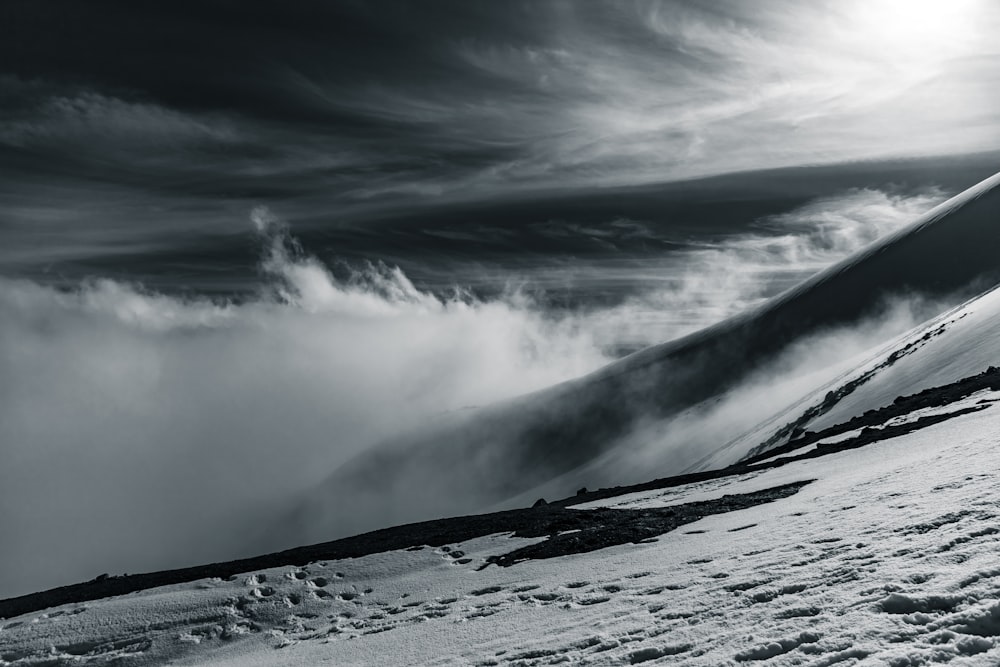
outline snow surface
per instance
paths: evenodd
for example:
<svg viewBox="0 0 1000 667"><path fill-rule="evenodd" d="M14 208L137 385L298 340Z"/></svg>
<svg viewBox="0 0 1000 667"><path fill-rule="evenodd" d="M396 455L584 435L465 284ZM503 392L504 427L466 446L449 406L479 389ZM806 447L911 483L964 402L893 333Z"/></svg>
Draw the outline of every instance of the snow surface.
<svg viewBox="0 0 1000 667"><path fill-rule="evenodd" d="M987 389L972 393L964 398L942 405L916 409L909 413L892 417L879 424L872 424L866 427L877 430L916 422L922 418L935 416L952 414L963 410L974 409L979 406L1000 401L1000 392ZM858 437L862 434L863 428L857 428L826 437L818 440L810 444L783 454L759 460L751 465L762 465L778 460L796 457L816 449L820 446L839 443Z"/></svg>
<svg viewBox="0 0 1000 667"><path fill-rule="evenodd" d="M818 431L846 421L867 411L891 405L896 397L914 394L928 388L948 384L978 373L993 365L1000 365L1000 288L995 288L941 315L888 343L855 368L809 394L794 405L719 449L700 463L698 469L712 469L735 463L785 425L796 420L811 407L820 404L829 392L838 390L866 376L870 376L842 398L828 411L802 425L810 430ZM830 442L845 438L843 434L823 441ZM913 413L915 418L929 413ZM899 356L895 361L889 361L893 355Z"/></svg>
<svg viewBox="0 0 1000 667"><path fill-rule="evenodd" d="M943 327L947 335L934 335L920 345L911 353L878 372L876 376L846 397L832 410L813 422L810 428L817 430L845 421L867 409L890 405L896 396L913 394L925 389L950 383L980 372L992 365L1000 365L997 343L1000 339L1000 289L995 289L939 318L907 337L907 342L914 342Z"/></svg>
<svg viewBox="0 0 1000 667"><path fill-rule="evenodd" d="M996 434L1000 428L1000 411L993 406L897 438L764 471L677 488L605 499L603 506L655 506L765 488L793 481L817 479L790 498L690 523L649 543L621 546L585 554L476 570L486 557L535 541L495 535L437 549L389 552L356 559L250 572L229 581L211 579L53 609L0 621L0 664L187 664L272 665L650 663L693 665L755 664L781 665L886 664L999 664L1000 652L1000 528L994 482L1000 470Z"/></svg>

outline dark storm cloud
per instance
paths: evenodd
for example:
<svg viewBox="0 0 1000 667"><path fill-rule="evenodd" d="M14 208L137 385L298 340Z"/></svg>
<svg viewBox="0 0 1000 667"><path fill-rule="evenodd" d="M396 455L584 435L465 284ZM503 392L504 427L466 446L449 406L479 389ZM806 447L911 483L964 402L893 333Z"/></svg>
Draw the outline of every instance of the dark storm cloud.
<svg viewBox="0 0 1000 667"><path fill-rule="evenodd" d="M436 14L408 4L294 3L264 5L217 3L30 3L6 5L0 62L14 64L4 83L9 101L0 142L27 150L61 150L72 156L116 163L119 149L128 149L129 162L144 154L151 166L166 169L194 154L220 171L238 171L247 181L285 175L290 179L311 175L345 187L390 176L420 181L439 173L480 168L515 157L514 143L526 137L487 131L488 118L477 120L473 107L518 94L517 87L484 76L454 54L464 36L497 33L523 44L532 38L517 27L538 24L497 6L465 4L439 5Z"/></svg>
<svg viewBox="0 0 1000 667"><path fill-rule="evenodd" d="M908 155L958 153L997 148L996 48L988 38L998 21L996 8L978 0L958 0L945 6L882 0L873 3L615 2L171 2L11 1L0 9L0 228L63 231L69 254L91 248L79 230L142 247L182 233L234 235L243 231L246 209L267 202L295 222L309 219L327 226L463 202L523 201L527 191L560 191L564 193L733 172ZM30 238L8 236L8 249L36 247Z"/></svg>
<svg viewBox="0 0 1000 667"><path fill-rule="evenodd" d="M4 143L93 134L95 154L124 143L140 149L149 143L136 140L145 128L153 138L171 142L173 151L224 143L235 163L258 176L300 170L369 195L401 187L412 192L437 193L475 176L500 183L545 177L552 181L592 180L616 169L640 170L651 160L661 167L694 158L712 141L727 142L766 123L776 109L766 102L776 94L791 102L813 82L828 86L830 100L840 95L838 80L811 80L825 71L841 42L807 48L811 19L837 20L845 10L817 5L804 9L791 3L528 3L463 2L449 3L234 3L15 2L5 4L0 62L9 63L15 108L37 117L29 128L23 118L8 118ZM652 160L651 150L672 151L672 159ZM808 113L823 115L838 111L821 109L822 95Z"/></svg>

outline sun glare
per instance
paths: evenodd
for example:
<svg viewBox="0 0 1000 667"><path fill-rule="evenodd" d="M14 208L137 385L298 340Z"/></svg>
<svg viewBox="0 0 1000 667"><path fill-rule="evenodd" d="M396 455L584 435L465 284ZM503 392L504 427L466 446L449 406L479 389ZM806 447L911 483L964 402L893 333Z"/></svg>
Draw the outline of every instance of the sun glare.
<svg viewBox="0 0 1000 667"><path fill-rule="evenodd" d="M975 48L978 41L976 18L982 8L983 0L860 0L855 6L854 17L858 27L858 37L866 41L867 48L889 60L908 61L912 64L923 64L959 56Z"/></svg>

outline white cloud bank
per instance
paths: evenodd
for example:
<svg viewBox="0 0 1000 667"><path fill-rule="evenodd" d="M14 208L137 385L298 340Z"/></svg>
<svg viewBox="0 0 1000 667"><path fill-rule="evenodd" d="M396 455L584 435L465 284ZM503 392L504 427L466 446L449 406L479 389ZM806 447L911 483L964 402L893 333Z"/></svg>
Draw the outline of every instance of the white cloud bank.
<svg viewBox="0 0 1000 667"><path fill-rule="evenodd" d="M318 259L305 254L264 209L251 216L263 240L265 283L258 298L241 303L175 298L109 280L92 280L69 292L0 277L0 517L0 597L114 572L148 570L239 556L260 509L270 508L324 478L335 466L364 447L426 421L432 415L532 391L595 369L610 359L604 349L617 341L651 343L712 322L763 297L769 276L806 273L853 251L878 234L896 228L941 197L939 192L906 197L859 190L762 224L782 231L749 235L678 258L677 279L663 282L642 296L606 310L554 316L515 293L483 303L460 292L447 299L417 289L398 269L371 265L338 282Z"/></svg>

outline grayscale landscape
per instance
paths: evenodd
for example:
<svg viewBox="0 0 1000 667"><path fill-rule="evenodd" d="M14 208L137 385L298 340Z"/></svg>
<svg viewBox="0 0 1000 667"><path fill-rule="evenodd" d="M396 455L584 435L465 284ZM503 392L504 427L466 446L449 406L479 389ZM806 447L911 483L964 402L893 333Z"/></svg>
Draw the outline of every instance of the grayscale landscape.
<svg viewBox="0 0 1000 667"><path fill-rule="evenodd" d="M13 2L0 10L0 666L71 665L867 665L1000 665L1000 448L1000 159L1000 5L990 0L518 2Z"/></svg>

